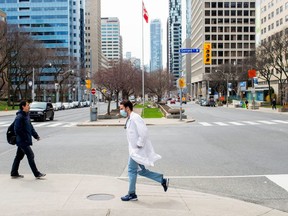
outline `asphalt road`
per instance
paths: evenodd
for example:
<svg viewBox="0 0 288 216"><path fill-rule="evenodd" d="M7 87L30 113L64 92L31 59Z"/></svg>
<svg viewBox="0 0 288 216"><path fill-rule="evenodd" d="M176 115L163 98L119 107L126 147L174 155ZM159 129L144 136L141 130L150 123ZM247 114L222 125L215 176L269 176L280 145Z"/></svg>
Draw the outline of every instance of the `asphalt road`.
<svg viewBox="0 0 288 216"><path fill-rule="evenodd" d="M177 125L167 125L149 126L149 133L156 152L164 158L157 163L153 170L163 173L171 178L171 186L220 195L255 203L288 212L288 189L287 185L288 179L288 138L287 134L288 124L288 115L281 115L274 113L264 113L241 109L230 109L223 107L201 107L197 105L188 104L183 106L188 117L197 120L192 123ZM33 146L39 170L46 173L61 173L105 175L127 179L127 170L128 151L125 132L123 127L77 127L75 123L89 120L89 108L84 108L56 112L55 121L34 124L42 139ZM1 126L1 122L12 120L12 116L0 117L0 174L9 174L13 158L15 154L15 147L8 145L5 140L5 127ZM26 160L23 160L20 169L21 173L29 175L31 172ZM142 182L153 184L150 180L138 179Z"/></svg>

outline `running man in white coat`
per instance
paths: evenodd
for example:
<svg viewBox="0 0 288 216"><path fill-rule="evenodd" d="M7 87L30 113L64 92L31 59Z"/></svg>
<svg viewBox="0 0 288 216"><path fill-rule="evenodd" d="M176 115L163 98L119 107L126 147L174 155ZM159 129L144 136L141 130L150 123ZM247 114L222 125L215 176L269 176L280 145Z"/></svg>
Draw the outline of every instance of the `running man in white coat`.
<svg viewBox="0 0 288 216"><path fill-rule="evenodd" d="M167 191L169 184L169 178L163 178L163 174L152 172L145 168L145 166L154 166L155 161L161 158L161 156L155 153L151 142L148 137L148 130L144 121L137 113L133 112L133 104L129 101L122 101L120 104L120 114L124 117L128 117L124 128L126 129L127 134L127 138L129 146L129 157L128 168L129 186L128 195L121 197L121 201L128 201L132 200L134 201L138 200L136 193L136 186L137 174L144 176L160 183L163 187L165 192Z"/></svg>

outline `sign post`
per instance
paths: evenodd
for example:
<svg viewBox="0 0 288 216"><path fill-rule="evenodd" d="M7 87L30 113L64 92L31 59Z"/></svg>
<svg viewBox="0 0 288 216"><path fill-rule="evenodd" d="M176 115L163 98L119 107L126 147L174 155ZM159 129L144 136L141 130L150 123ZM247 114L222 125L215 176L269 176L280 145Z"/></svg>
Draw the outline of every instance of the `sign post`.
<svg viewBox="0 0 288 216"><path fill-rule="evenodd" d="M97 111L98 113L97 108L95 105L95 99L96 89L94 88L91 89L91 93L93 96L93 103L90 107L90 121L97 121Z"/></svg>

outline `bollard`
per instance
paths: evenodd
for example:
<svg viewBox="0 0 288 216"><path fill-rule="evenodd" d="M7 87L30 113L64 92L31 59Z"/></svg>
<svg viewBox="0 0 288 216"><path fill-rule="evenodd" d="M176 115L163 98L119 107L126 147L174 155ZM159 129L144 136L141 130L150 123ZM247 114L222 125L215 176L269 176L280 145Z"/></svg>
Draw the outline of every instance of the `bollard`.
<svg viewBox="0 0 288 216"><path fill-rule="evenodd" d="M90 121L97 121L97 107L90 107Z"/></svg>

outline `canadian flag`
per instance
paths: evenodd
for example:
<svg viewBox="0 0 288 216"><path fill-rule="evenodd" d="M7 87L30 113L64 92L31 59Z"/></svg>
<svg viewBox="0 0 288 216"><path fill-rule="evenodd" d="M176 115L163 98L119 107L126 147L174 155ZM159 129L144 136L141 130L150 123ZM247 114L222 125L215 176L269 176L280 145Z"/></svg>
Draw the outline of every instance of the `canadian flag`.
<svg viewBox="0 0 288 216"><path fill-rule="evenodd" d="M148 12L145 7L143 0L142 3L143 13L142 11L143 15L144 20L145 18L146 23L148 23L149 15L148 17Z"/></svg>

